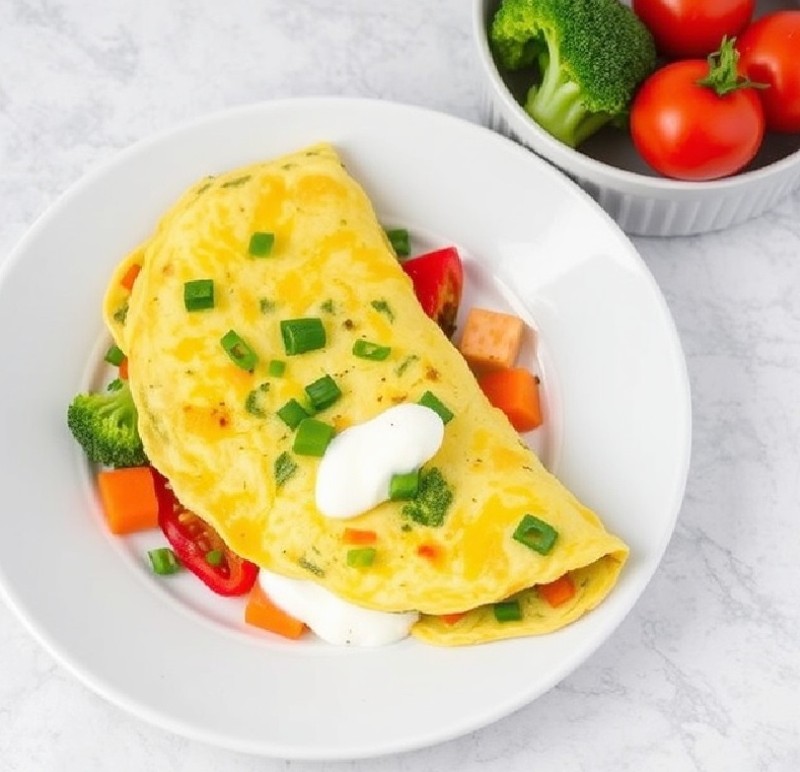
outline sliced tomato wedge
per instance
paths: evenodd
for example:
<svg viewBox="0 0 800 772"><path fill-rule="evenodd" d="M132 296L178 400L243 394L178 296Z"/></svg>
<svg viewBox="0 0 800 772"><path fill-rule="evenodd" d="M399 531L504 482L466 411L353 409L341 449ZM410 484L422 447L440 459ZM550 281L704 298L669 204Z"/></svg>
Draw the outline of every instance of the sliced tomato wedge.
<svg viewBox="0 0 800 772"><path fill-rule="evenodd" d="M402 263L402 267L413 283L416 296L426 314L436 322L449 338L455 332L455 322L462 294L463 282L463 266L456 247L446 247L409 259Z"/></svg>
<svg viewBox="0 0 800 772"><path fill-rule="evenodd" d="M154 473L156 491L159 505L159 525L173 550L182 564L214 592L223 596L239 596L250 591L258 575L258 566L244 559L228 548L214 528L200 517L182 506L175 496L166 479L158 473Z"/></svg>

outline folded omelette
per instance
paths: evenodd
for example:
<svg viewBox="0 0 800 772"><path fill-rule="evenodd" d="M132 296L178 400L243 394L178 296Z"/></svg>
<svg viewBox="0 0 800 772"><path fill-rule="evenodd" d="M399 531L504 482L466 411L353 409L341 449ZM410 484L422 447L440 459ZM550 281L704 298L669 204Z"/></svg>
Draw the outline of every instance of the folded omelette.
<svg viewBox="0 0 800 772"><path fill-rule="evenodd" d="M261 566L282 575L316 581L346 601L381 611L419 610L422 616L411 632L427 642L452 645L549 632L573 621L600 602L615 584L628 549L545 468L500 411L490 405L458 350L422 310L363 189L347 173L334 148L325 144L198 182L163 217L151 238L119 265L105 297L105 320L116 342L128 356L130 386L139 414L139 430L149 460L170 482L179 500L215 527L232 550ZM320 458L293 454L294 433L277 413L291 399L303 402L305 386L327 375L340 387L341 398L316 416L341 431L431 391L452 414L439 451L423 467L421 501L387 501L347 521L326 517L315 506L315 483ZM287 357L280 321L319 317L325 330L325 347ZM376 532L376 559L367 569L347 565L346 527ZM549 552L541 554L513 536L525 517L547 524L558 536ZM185 283L213 279L214 306L200 313L186 313ZM535 589L569 573L577 590L569 602L552 609ZM247 370L233 363L220 342L229 330L248 345L257 359ZM351 351L358 338L391 348L384 361L358 358ZM519 599L523 618L499 623L490 605L508 598ZM266 257L250 254L252 236L268 232L274 239ZM131 292L119 280L141 266ZM272 359L287 363L282 375L269 374Z"/></svg>

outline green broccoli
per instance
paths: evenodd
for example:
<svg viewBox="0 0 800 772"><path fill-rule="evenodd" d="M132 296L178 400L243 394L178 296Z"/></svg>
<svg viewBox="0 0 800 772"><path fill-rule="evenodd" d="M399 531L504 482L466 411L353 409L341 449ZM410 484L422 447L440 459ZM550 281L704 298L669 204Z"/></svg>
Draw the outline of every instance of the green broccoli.
<svg viewBox="0 0 800 772"><path fill-rule="evenodd" d="M68 409L67 420L69 428L92 462L113 467L127 467L145 465L147 460L137 426L137 411L127 382L123 381L121 386L105 393L81 393L74 398Z"/></svg>
<svg viewBox="0 0 800 772"><path fill-rule="evenodd" d="M421 472L418 491L414 499L403 506L402 513L419 524L432 527L439 527L443 525L447 511L453 501L453 492L438 468L433 467Z"/></svg>
<svg viewBox="0 0 800 772"><path fill-rule="evenodd" d="M524 106L527 113L549 133L571 147L575 147L609 122L624 119L637 85L655 69L656 57L653 36L630 8L615 0L503 0L491 24L490 39L498 64L506 70L517 70L534 65L538 66L539 81L529 89Z"/></svg>

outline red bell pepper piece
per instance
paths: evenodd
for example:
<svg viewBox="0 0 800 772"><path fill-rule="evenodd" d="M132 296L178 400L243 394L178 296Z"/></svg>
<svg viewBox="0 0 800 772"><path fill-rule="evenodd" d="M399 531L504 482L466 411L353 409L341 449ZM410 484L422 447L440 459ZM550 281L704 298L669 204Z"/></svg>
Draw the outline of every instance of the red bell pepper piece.
<svg viewBox="0 0 800 772"><path fill-rule="evenodd" d="M165 478L158 473L154 473L155 487L159 505L158 520L161 529L181 563L217 594L225 596L238 596L249 592L256 580L259 570L257 565L241 557L228 548L214 528L198 516L186 509L178 502ZM210 552L216 556L213 561L209 559Z"/></svg>
<svg viewBox="0 0 800 772"><path fill-rule="evenodd" d="M461 298L463 285L463 266L456 247L446 247L416 257L402 263L402 267L413 283L416 296L426 314L437 323L449 338L455 330L455 322Z"/></svg>

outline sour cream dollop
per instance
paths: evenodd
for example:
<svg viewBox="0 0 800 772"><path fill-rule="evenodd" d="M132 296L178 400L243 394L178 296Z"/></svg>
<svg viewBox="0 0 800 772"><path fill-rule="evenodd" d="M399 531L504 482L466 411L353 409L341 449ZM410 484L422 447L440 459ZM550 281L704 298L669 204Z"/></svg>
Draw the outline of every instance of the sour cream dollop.
<svg viewBox="0 0 800 772"><path fill-rule="evenodd" d="M419 616L417 612L387 613L364 608L342 600L326 589L310 581L288 578L261 568L258 579L260 586L273 602L286 613L302 621L322 639L335 645L375 646L386 645L406 637Z"/></svg>
<svg viewBox="0 0 800 772"><path fill-rule="evenodd" d="M343 431L333 439L327 448L318 469L315 494L317 509L328 517L344 519L362 514L389 498L389 485L393 475L411 472L431 458L441 446L444 434L444 424L438 414L429 408L415 403L406 403L388 409L372 419Z"/></svg>

